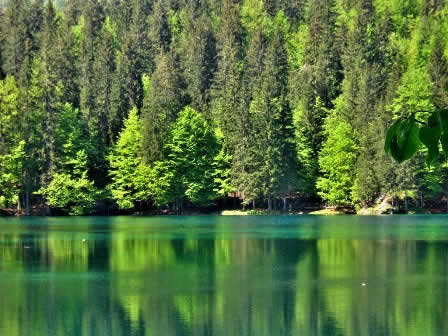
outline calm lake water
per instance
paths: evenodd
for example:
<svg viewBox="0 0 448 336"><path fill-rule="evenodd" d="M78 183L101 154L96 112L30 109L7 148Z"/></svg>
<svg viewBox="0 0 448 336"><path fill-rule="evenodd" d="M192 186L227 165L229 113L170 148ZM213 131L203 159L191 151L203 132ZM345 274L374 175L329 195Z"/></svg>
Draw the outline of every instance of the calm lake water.
<svg viewBox="0 0 448 336"><path fill-rule="evenodd" d="M194 217L108 217L0 219L0 335L78 336L149 335L163 336L178 335L210 336L317 335L448 335L448 216L395 216L373 217L341 216L288 216L238 217L200 216Z"/></svg>

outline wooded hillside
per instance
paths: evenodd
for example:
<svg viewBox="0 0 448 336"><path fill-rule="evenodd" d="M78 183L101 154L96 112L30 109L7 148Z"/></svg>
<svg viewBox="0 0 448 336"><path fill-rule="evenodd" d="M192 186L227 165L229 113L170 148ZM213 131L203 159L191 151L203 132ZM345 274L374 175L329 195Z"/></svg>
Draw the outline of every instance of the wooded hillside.
<svg viewBox="0 0 448 336"><path fill-rule="evenodd" d="M369 205L385 195L416 198L424 205L425 200L439 198L448 193L448 166L445 158L428 168L424 162L424 150L408 162L397 164L386 155L383 148L385 131L394 119L413 113L423 120L436 108L448 107L448 4L443 0L162 0L69 0L63 1L1 0L0 35L0 208L22 207L28 210L32 204L46 204L75 215L93 212L98 201L114 202L122 209L168 205L178 209L188 204L209 205L231 193L240 196L244 204L265 204L270 208L284 206L293 199L316 197L331 205Z"/></svg>

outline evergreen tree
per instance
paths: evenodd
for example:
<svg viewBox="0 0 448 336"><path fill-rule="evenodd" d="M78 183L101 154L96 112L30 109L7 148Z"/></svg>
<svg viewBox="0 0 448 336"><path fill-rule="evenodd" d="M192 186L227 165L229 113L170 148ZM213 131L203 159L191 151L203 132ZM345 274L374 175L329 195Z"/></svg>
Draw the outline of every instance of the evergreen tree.
<svg viewBox="0 0 448 336"><path fill-rule="evenodd" d="M240 138L243 135L244 121L241 116L242 110L242 94L241 96L242 84L243 44L243 34L239 16L238 6L235 5L232 0L226 0L223 5L222 12L222 19L217 36L217 42L218 50L217 57L218 61L212 89L213 105L212 111L214 120L216 124L222 132L225 150L232 154L236 147Z"/></svg>
<svg viewBox="0 0 448 336"><path fill-rule="evenodd" d="M315 191L314 185L319 174L318 156L324 140L323 126L328 110L333 107L333 102L338 92L338 79L340 79L340 61L336 46L335 25L336 17L334 1L330 0L309 1L307 9L307 28L302 64L292 64L295 70L290 73L291 91L291 98L294 108L294 119L297 126L298 149L299 159L303 164L303 174L306 178L307 192L312 195Z"/></svg>
<svg viewBox="0 0 448 336"><path fill-rule="evenodd" d="M142 76L150 70L151 59L149 47L149 39L147 33L147 18L150 8L149 3L145 0L133 0L132 15L129 30L123 32L121 44L121 49L117 56L115 77L113 81L112 94L112 114L113 122L112 133L115 138L122 126L122 122L126 117L129 110L135 106L140 109L143 103L143 93Z"/></svg>
<svg viewBox="0 0 448 336"><path fill-rule="evenodd" d="M156 59L156 68L151 77L151 83L149 91L145 98L142 110L143 130L143 140L145 151L144 156L146 161L150 163L162 159L162 151L171 123L177 119L178 112L182 109L186 102L185 95L185 88L178 64L178 59L174 51L172 50L167 53L161 53Z"/></svg>
<svg viewBox="0 0 448 336"><path fill-rule="evenodd" d="M116 56L118 40L116 26L108 16L104 23L96 57L93 65L94 71L95 81L97 88L94 105L95 127L94 135L100 150L105 152L110 145L116 140L113 126L113 95L112 95L114 76L116 68Z"/></svg>
<svg viewBox="0 0 448 336"><path fill-rule="evenodd" d="M152 49L152 55L157 55L160 51L168 52L171 41L171 32L170 30L168 13L167 2L163 0L156 0L154 3L153 9L148 19L148 35L150 43L149 47L153 48Z"/></svg>
<svg viewBox="0 0 448 336"><path fill-rule="evenodd" d="M293 139L294 133L292 125L292 116L287 97L287 88L288 84L287 71L288 67L285 48L284 50L281 34L277 32L269 44L264 61L262 74L253 93L253 100L250 107L250 114L253 134L249 138L249 150L251 154L251 170L245 179L241 181L237 187L240 191L251 180L258 181L259 187L253 188L260 190L262 196L268 198L268 208L272 209L274 199L294 195L297 190L298 181L296 156Z"/></svg>
<svg viewBox="0 0 448 336"><path fill-rule="evenodd" d="M97 90L97 83L95 79L94 63L96 58L96 52L98 48L104 17L103 9L99 2L95 0L86 0L83 11L83 23L81 35L80 56L80 105L81 113L91 133L95 132L97 118L94 114L95 108L95 98Z"/></svg>
<svg viewBox="0 0 448 336"><path fill-rule="evenodd" d="M39 104L43 114L43 129L42 133L43 139L43 170L41 180L44 186L48 183L57 163L55 155L55 140L56 124L59 118L59 112L62 106L62 92L63 84L57 73L57 68L60 60L60 56L58 46L53 42L58 40L59 28L59 18L56 13L51 1L48 0L44 18L44 26L42 32L42 47L40 57L40 61L35 65L40 66L41 82L41 90L38 104Z"/></svg>
<svg viewBox="0 0 448 336"><path fill-rule="evenodd" d="M190 98L192 107L199 111L206 112L208 111L210 99L210 90L216 65L215 63L216 55L216 43L215 38L210 21L205 14L195 17L194 13L187 12L187 17L184 26L184 37L182 49L182 53L184 70L184 75L187 85L187 92Z"/></svg>
<svg viewBox="0 0 448 336"><path fill-rule="evenodd" d="M12 1L8 1L4 13L1 19L3 35L2 52L2 56L3 62L2 67L4 72L17 78L21 70L22 63L25 55L26 55L26 42L28 34L27 19L28 2L25 0L16 0Z"/></svg>

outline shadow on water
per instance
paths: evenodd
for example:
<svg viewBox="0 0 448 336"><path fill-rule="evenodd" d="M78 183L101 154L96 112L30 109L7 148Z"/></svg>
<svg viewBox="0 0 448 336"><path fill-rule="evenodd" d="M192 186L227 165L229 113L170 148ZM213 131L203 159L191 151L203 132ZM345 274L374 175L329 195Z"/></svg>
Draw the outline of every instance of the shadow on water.
<svg viewBox="0 0 448 336"><path fill-rule="evenodd" d="M0 219L0 335L24 335L243 335L439 335L448 334L446 314L448 307L448 225L445 216L339 217L304 216L224 217L203 216L193 217L108 217Z"/></svg>

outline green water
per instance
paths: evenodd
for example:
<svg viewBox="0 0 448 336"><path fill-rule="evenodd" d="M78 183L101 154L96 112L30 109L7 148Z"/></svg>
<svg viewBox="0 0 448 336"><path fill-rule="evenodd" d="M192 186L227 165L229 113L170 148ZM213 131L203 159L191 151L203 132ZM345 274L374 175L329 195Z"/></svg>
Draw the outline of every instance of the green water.
<svg viewBox="0 0 448 336"><path fill-rule="evenodd" d="M43 335L79 336L148 335L164 336L177 335L241 336L250 335L448 335L448 216L395 216L373 217L339 216L205 217L111 217L0 219L0 335Z"/></svg>

